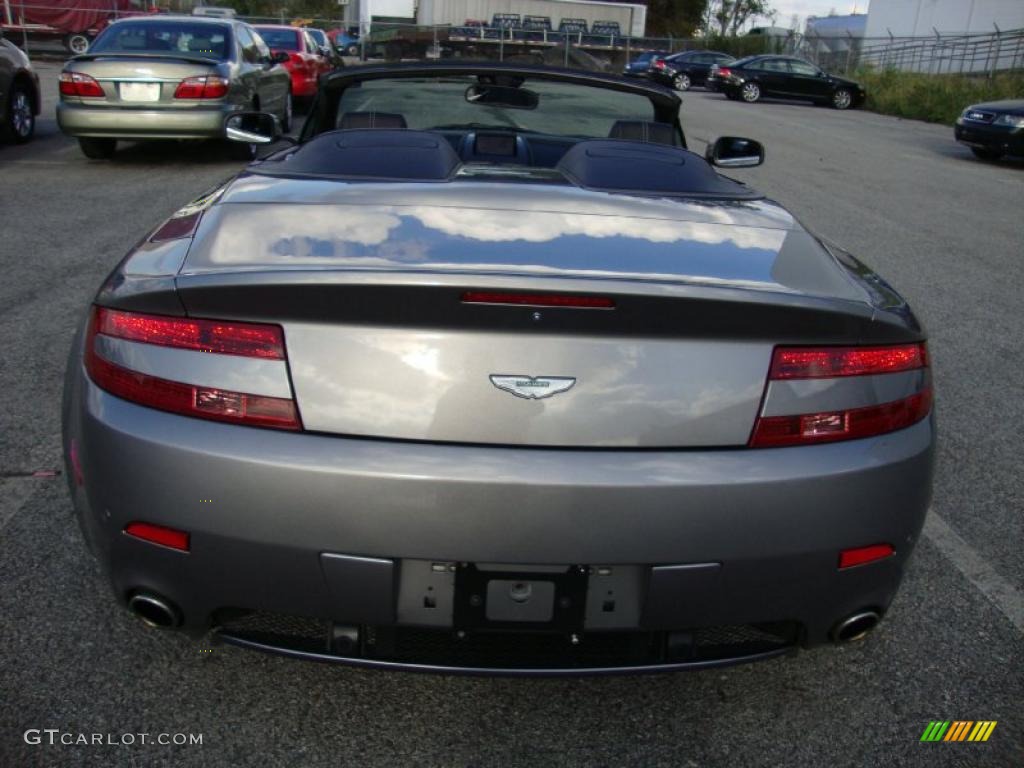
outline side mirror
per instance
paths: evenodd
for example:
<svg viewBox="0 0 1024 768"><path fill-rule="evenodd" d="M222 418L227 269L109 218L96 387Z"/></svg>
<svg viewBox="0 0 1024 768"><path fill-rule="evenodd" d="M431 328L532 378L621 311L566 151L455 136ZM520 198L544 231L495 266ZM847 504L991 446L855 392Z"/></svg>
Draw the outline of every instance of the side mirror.
<svg viewBox="0 0 1024 768"><path fill-rule="evenodd" d="M279 63L283 64L289 61L290 57L288 53L284 51L279 50L277 51L273 51L271 57L271 61L274 63Z"/></svg>
<svg viewBox="0 0 1024 768"><path fill-rule="evenodd" d="M765 153L763 145L759 142L747 138L726 136L718 138L707 146L705 153L705 158L709 164L720 167L729 168L760 166L764 161Z"/></svg>
<svg viewBox="0 0 1024 768"><path fill-rule="evenodd" d="M281 127L277 117L273 114L262 112L242 112L228 116L225 121L225 135L228 140L252 144L270 144L278 140L282 135Z"/></svg>

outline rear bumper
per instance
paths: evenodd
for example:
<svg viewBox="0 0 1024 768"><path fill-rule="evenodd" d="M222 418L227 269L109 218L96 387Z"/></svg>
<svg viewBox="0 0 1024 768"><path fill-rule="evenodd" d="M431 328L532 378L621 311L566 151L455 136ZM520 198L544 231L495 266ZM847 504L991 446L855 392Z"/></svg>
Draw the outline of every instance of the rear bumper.
<svg viewBox="0 0 1024 768"><path fill-rule="evenodd" d="M232 104L185 108L148 109L140 108L95 107L62 101L57 104L57 121L62 131L71 137L102 137L132 139L200 139L223 138L225 118L241 108Z"/></svg>
<svg viewBox="0 0 1024 768"><path fill-rule="evenodd" d="M400 625L395 608L422 584L403 579L425 563L478 563L606 565L636 572L637 629L649 632L782 621L797 623L804 645L824 642L836 621L868 606L882 613L893 598L930 501L934 433L931 419L886 437L824 446L764 450L672 451L537 450L393 442L250 429L184 418L129 404L96 388L79 368L73 372L65 421L65 456L74 440L85 481L71 488L84 534L106 569L120 602L135 590L150 590L172 599L182 610L185 628L197 634L209 629L219 611L233 607L360 625ZM183 529L192 535L187 555L123 535L127 523L138 520ZM880 542L893 543L897 553L886 560L839 572L838 550ZM323 567L323 553L352 556L373 566L347 581ZM692 564L712 567L674 570L656 567Z"/></svg>
<svg viewBox="0 0 1024 768"><path fill-rule="evenodd" d="M968 123L959 120L954 127L955 137L957 141L968 146L981 148L1012 155L1024 155L1024 129L992 125Z"/></svg>
<svg viewBox="0 0 1024 768"><path fill-rule="evenodd" d="M310 76L303 73L293 71L290 72L293 96L300 98L310 97L316 94L318 86L318 81L316 76Z"/></svg>

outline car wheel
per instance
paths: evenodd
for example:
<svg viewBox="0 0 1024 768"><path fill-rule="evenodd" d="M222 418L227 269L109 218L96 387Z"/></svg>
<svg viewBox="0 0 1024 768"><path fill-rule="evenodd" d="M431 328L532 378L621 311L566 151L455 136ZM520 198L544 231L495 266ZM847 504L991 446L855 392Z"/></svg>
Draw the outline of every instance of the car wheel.
<svg viewBox="0 0 1024 768"><path fill-rule="evenodd" d="M346 49L347 55L352 56L359 56L359 46L355 44L350 44Z"/></svg>
<svg viewBox="0 0 1024 768"><path fill-rule="evenodd" d="M995 150L977 147L971 147L971 150L976 157L983 160L992 161L1000 159L1003 155L1003 153Z"/></svg>
<svg viewBox="0 0 1024 768"><path fill-rule="evenodd" d="M85 34L79 33L74 33L66 36L64 40L64 44L67 50L74 55L78 55L86 53L90 44L90 40Z"/></svg>
<svg viewBox="0 0 1024 768"><path fill-rule="evenodd" d="M291 129L293 121L293 97L290 87L286 94L285 106L281 123L282 133L288 133Z"/></svg>
<svg viewBox="0 0 1024 768"><path fill-rule="evenodd" d="M831 102L834 109L843 110L847 109L853 104L853 97L851 91L845 88L841 88L834 91Z"/></svg>
<svg viewBox="0 0 1024 768"><path fill-rule="evenodd" d="M93 138L81 137L79 140L80 149L87 158L99 160L112 158L115 153L117 143L116 139L108 138Z"/></svg>
<svg viewBox="0 0 1024 768"><path fill-rule="evenodd" d="M743 84L740 93L743 100L748 103L756 103L761 97L761 90L758 84L753 82L748 82Z"/></svg>
<svg viewBox="0 0 1024 768"><path fill-rule="evenodd" d="M679 91L688 91L691 86L691 81L689 76L685 73L678 73L673 80L673 87Z"/></svg>
<svg viewBox="0 0 1024 768"><path fill-rule="evenodd" d="M32 96L23 84L15 84L12 88L8 102L8 111L6 123L3 127L3 133L16 143L24 143L30 140L34 132L35 124Z"/></svg>

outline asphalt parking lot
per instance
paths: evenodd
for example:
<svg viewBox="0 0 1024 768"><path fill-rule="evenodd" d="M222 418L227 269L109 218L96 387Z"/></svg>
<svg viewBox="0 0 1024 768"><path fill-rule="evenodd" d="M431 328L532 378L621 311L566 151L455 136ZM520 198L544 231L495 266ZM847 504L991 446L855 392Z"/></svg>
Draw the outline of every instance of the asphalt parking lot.
<svg viewBox="0 0 1024 768"><path fill-rule="evenodd" d="M683 121L694 149L714 135L746 135L767 144L766 165L735 174L789 206L807 225L862 257L903 291L930 330L941 438L933 509L901 591L880 630L859 644L819 649L767 663L677 675L555 680L478 679L371 672L287 660L146 630L115 603L83 545L61 478L45 474L61 467L59 407L64 364L74 327L101 280L140 236L172 211L238 169L217 146L127 145L112 162L88 162L54 124L57 66L40 65L46 101L36 140L25 147L0 146L0 332L4 341L0 360L0 766L309 765L540 766L1020 765L1024 759L1024 482L1021 427L1024 422L1024 318L1019 288L1024 282L1024 163L985 164L952 141L952 128L774 101L750 106L698 91L684 95ZM54 729L73 734L202 734L201 746L27 744L27 729ZM985 744L919 742L930 720L998 720L998 726Z"/></svg>

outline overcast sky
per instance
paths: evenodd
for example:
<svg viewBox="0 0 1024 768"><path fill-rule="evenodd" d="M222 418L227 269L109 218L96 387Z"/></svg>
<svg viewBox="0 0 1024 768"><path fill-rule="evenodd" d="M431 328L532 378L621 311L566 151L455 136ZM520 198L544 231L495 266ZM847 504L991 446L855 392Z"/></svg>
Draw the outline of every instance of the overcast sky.
<svg viewBox="0 0 1024 768"><path fill-rule="evenodd" d="M778 12L776 23L779 26L788 28L793 14L799 15L801 28L809 15L826 16L833 8L837 14L843 15L854 12L866 13L868 5L868 0L860 0L856 2L849 0L773 0L771 4Z"/></svg>

